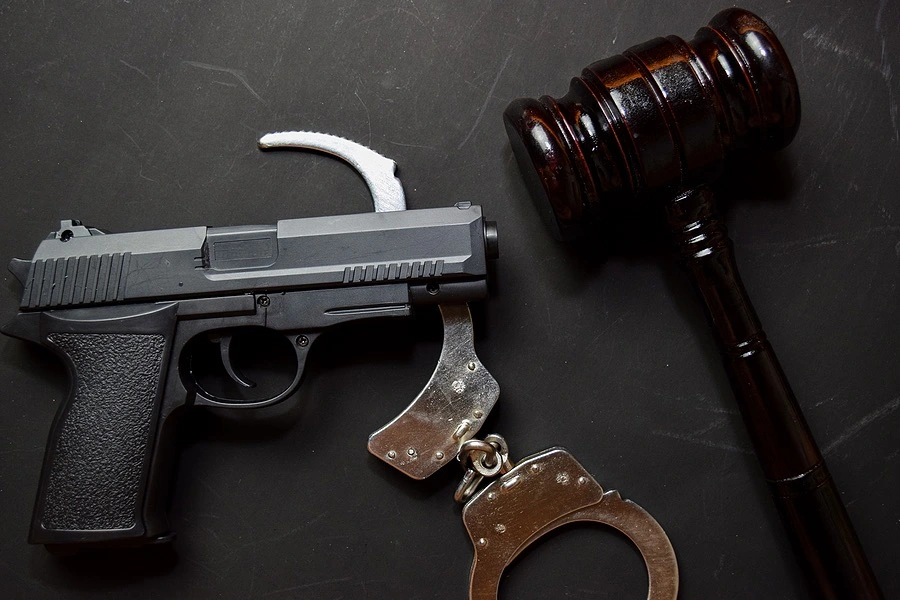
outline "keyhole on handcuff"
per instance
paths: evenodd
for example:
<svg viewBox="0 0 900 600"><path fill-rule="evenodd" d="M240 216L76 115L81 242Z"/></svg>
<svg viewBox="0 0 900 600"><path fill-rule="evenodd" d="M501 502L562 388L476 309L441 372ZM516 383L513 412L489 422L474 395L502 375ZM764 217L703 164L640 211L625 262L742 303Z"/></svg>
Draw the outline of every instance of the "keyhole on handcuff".
<svg viewBox="0 0 900 600"><path fill-rule="evenodd" d="M499 590L498 600L545 600L549 598L614 598L618 600L646 600L649 583L644 560L638 550L626 536L612 528L598 523L577 522L565 525L543 536L530 546L505 569Z"/></svg>

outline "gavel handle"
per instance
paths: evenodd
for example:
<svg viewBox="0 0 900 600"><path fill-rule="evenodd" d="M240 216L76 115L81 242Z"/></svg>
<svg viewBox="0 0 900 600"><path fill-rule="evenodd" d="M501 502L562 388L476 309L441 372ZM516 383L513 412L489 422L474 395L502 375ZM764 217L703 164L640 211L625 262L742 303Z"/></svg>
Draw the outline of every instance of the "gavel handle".
<svg viewBox="0 0 900 600"><path fill-rule="evenodd" d="M708 318L715 333L729 378L757 456L813 598L884 598L828 469L745 290L736 267L731 240L715 208L713 194L706 186L682 192L666 204L667 219L681 261L703 301Z"/></svg>

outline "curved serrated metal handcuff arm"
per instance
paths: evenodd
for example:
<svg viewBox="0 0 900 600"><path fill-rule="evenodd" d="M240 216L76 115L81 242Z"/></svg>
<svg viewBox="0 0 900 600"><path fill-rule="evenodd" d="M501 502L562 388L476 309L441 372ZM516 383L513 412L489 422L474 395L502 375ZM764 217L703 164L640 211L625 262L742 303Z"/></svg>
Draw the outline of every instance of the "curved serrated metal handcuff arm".
<svg viewBox="0 0 900 600"><path fill-rule="evenodd" d="M371 193L376 212L400 211L407 209L401 181L395 176L396 166L395 162L360 144L338 136L323 133L304 131L286 131L267 134L259 139L258 144L261 149L286 148L299 148L324 152L342 160L353 166L365 181Z"/></svg>

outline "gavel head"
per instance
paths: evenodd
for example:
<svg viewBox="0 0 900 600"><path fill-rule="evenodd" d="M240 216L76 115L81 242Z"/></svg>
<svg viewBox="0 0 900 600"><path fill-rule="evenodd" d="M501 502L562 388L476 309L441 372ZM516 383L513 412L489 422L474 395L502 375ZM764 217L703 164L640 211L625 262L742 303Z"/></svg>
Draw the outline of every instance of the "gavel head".
<svg viewBox="0 0 900 600"><path fill-rule="evenodd" d="M504 112L504 121L517 159L533 197L556 235L564 239L576 238L611 205L675 192L713 180L721 171L726 154L735 149L774 151L786 146L796 133L800 117L799 95L794 72L777 37L760 18L743 9L728 9L718 14L688 42L676 36L655 39L588 66L579 77L572 80L568 94L561 98L520 99L512 102Z"/></svg>

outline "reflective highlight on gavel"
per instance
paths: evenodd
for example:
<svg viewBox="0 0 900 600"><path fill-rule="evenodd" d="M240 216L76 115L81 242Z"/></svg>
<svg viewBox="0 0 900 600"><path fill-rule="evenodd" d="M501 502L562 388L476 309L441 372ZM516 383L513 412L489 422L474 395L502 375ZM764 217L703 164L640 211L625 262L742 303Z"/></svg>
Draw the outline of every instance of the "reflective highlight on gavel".
<svg viewBox="0 0 900 600"><path fill-rule="evenodd" d="M521 170L536 204L557 237L568 239L589 236L610 207L640 202L657 204L664 213L678 256L701 298L757 456L813 598L882 598L879 587L821 454L739 277L728 233L717 211L709 184L721 174L727 156L735 150L770 152L783 148L792 141L800 121L799 91L793 69L775 33L759 18L743 9L729 9L718 14L689 41L673 36L657 38L587 67L562 98L519 99L508 105L503 118Z"/></svg>

